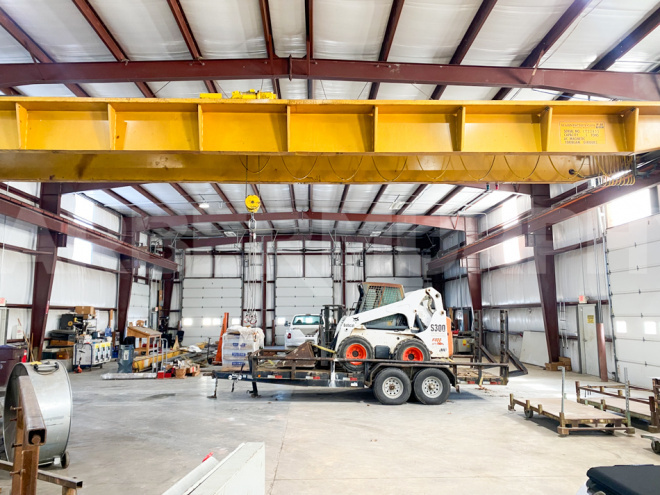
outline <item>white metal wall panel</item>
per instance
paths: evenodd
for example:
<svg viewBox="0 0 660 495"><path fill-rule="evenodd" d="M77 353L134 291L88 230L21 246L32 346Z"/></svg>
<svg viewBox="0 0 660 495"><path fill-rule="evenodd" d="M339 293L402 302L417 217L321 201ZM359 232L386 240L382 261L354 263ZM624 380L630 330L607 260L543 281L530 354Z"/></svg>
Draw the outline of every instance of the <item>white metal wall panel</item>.
<svg viewBox="0 0 660 495"><path fill-rule="evenodd" d="M8 304L30 304L32 300L34 265L34 256L5 249L0 249L0 297L6 298Z"/></svg>
<svg viewBox="0 0 660 495"><path fill-rule="evenodd" d="M607 298L607 285L602 245L597 245L595 251L593 246L586 247L580 250L569 251L555 256L555 264L557 291L557 297L559 301L576 302L579 295L585 295L594 300Z"/></svg>
<svg viewBox="0 0 660 495"><path fill-rule="evenodd" d="M409 255L397 254L394 259L395 272L397 277L422 277L421 257L416 254Z"/></svg>
<svg viewBox="0 0 660 495"><path fill-rule="evenodd" d="M534 261L525 263L501 268L492 272L487 272L482 275L482 296L484 305L501 305L520 304L539 303L540 299Z"/></svg>
<svg viewBox="0 0 660 495"><path fill-rule="evenodd" d="M525 246L525 239L523 235L515 239L497 245L480 253L480 263L481 269L488 269L488 268L519 261L533 256L533 248Z"/></svg>
<svg viewBox="0 0 660 495"><path fill-rule="evenodd" d="M113 270L119 270L119 258L117 254L109 250L104 249L95 245L91 245L91 259L83 261L92 265ZM70 237L66 247L58 248L58 256L76 261L81 261L74 256L74 239Z"/></svg>
<svg viewBox="0 0 660 495"><path fill-rule="evenodd" d="M234 255L225 254L221 255L215 256L215 277L229 277L231 278L236 277L240 278L242 273L242 259L241 255ZM206 275L210 275L209 271Z"/></svg>
<svg viewBox="0 0 660 495"><path fill-rule="evenodd" d="M616 350L619 376L623 377L624 368L628 369L630 380L633 384L646 387L650 386L650 378L660 375L660 313L658 307L658 296L660 292L660 270L657 258L660 236L660 217L656 215L608 229L607 234L608 262L610 273L610 285Z"/></svg>
<svg viewBox="0 0 660 495"><path fill-rule="evenodd" d="M387 254L383 255L366 255L366 274L367 278L382 277L393 277L393 258L391 254Z"/></svg>
<svg viewBox="0 0 660 495"><path fill-rule="evenodd" d="M36 236L37 228L33 225L1 215L0 216L0 242L10 245L30 249L35 249L36 245Z"/></svg>
<svg viewBox="0 0 660 495"><path fill-rule="evenodd" d="M305 273L306 277L316 278L331 277L331 273L330 254L321 256L317 255L311 256L305 256L304 263L305 261Z"/></svg>
<svg viewBox="0 0 660 495"><path fill-rule="evenodd" d="M185 277L209 277L212 272L212 265L213 257L204 255L205 256L194 256L186 256L185 261Z"/></svg>
<svg viewBox="0 0 660 495"><path fill-rule="evenodd" d="M361 252L356 254L347 254L345 258L346 263L345 270L346 280L363 280L363 267L361 266L362 260L362 256ZM340 265L335 265L335 279L340 281L342 269ZM340 260L341 258L341 254L336 254Z"/></svg>
<svg viewBox="0 0 660 495"><path fill-rule="evenodd" d="M50 304L54 306L69 306L88 305L99 307L112 308L116 307L117 279L116 274L67 263L57 263L56 265Z"/></svg>
<svg viewBox="0 0 660 495"><path fill-rule="evenodd" d="M471 306L471 297L470 297L467 279L463 278L447 282L445 285L444 303L445 307L466 307Z"/></svg>
<svg viewBox="0 0 660 495"><path fill-rule="evenodd" d="M598 215L598 209L593 209L584 213L557 224L553 225L553 244L555 249L573 245L592 240L601 236L601 230Z"/></svg>
<svg viewBox="0 0 660 495"><path fill-rule="evenodd" d="M288 278L293 277L295 278L302 277L303 273L302 264L302 255L288 254L277 256L277 277Z"/></svg>

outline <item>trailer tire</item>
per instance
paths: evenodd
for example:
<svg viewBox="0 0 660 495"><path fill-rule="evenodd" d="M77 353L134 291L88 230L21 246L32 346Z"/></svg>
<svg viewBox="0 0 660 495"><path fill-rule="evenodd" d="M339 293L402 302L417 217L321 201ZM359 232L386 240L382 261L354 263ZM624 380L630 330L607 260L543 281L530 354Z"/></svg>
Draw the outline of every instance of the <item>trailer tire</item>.
<svg viewBox="0 0 660 495"><path fill-rule="evenodd" d="M407 402L412 392L412 385L408 376L401 369L395 368L386 368L379 372L374 381L373 388L373 392L378 401L384 405L400 405Z"/></svg>
<svg viewBox="0 0 660 495"><path fill-rule="evenodd" d="M421 403L428 405L439 405L445 402L449 396L451 389L451 383L448 377L442 370L433 368L427 368L417 373L414 379L414 391L416 396Z"/></svg>
<svg viewBox="0 0 660 495"><path fill-rule="evenodd" d="M351 336L342 341L337 352L337 357L344 359L349 359L352 357L358 359L373 359L374 353L373 348L367 340L358 336ZM358 362L342 362L341 366L349 372L360 372L364 370L364 363Z"/></svg>
<svg viewBox="0 0 660 495"><path fill-rule="evenodd" d="M653 440L652 443L652 448L653 452L660 455L660 441L657 440Z"/></svg>
<svg viewBox="0 0 660 495"><path fill-rule="evenodd" d="M417 339L409 338L400 342L396 347L394 351L394 356L396 360L409 361L416 361L421 362L430 360L430 353L424 343Z"/></svg>

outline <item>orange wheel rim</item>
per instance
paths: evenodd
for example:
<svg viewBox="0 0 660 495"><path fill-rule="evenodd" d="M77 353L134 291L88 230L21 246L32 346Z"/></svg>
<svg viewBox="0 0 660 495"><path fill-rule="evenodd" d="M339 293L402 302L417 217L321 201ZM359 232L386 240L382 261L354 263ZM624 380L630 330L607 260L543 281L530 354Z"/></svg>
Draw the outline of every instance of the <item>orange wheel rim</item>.
<svg viewBox="0 0 660 495"><path fill-rule="evenodd" d="M403 356L403 360L410 361L424 361L424 356L422 351L416 347L409 347L404 350Z"/></svg>
<svg viewBox="0 0 660 495"><path fill-rule="evenodd" d="M350 344L346 350L345 358L366 359L367 355L366 349L363 345L359 344ZM363 363L357 362L352 362L350 363L357 366Z"/></svg>

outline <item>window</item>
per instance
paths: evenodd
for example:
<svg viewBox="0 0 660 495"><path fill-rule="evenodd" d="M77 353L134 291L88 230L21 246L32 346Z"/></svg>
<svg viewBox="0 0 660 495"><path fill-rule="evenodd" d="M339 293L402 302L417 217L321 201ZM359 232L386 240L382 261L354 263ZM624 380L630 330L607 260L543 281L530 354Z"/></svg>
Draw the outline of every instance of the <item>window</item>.
<svg viewBox="0 0 660 495"><path fill-rule="evenodd" d="M193 325L193 319L191 318L183 318L182 323L182 324L184 327L188 327Z"/></svg>
<svg viewBox="0 0 660 495"><path fill-rule="evenodd" d="M625 321L620 320L616 322L616 333L620 334L624 334L627 333L627 325Z"/></svg>
<svg viewBox="0 0 660 495"><path fill-rule="evenodd" d="M203 318L202 322L202 326L211 326L212 322L212 319L210 318Z"/></svg>
<svg viewBox="0 0 660 495"><path fill-rule="evenodd" d="M646 321L644 324L644 333L647 335L656 335L657 333L657 325L655 321Z"/></svg>
<svg viewBox="0 0 660 495"><path fill-rule="evenodd" d="M222 319L220 318L213 318L212 321L212 325L215 326L220 326L222 322Z"/></svg>
<svg viewBox="0 0 660 495"><path fill-rule="evenodd" d="M504 252L504 259L505 263L513 263L518 261L521 259L520 250L520 244L519 239L518 237L511 239L505 241L502 245Z"/></svg>
<svg viewBox="0 0 660 495"><path fill-rule="evenodd" d="M607 204L607 215L608 227L613 227L652 215L651 193L651 189L644 189L622 197ZM652 193L657 194L657 192L654 188Z"/></svg>
<svg viewBox="0 0 660 495"><path fill-rule="evenodd" d="M293 319L293 325L320 325L321 321L320 316L316 315L303 315L297 316Z"/></svg>

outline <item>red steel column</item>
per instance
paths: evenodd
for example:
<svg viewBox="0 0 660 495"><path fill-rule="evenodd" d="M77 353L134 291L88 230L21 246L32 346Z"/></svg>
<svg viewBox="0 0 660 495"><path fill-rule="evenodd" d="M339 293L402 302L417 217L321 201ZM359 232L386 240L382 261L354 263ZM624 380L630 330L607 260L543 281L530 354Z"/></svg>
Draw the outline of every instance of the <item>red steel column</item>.
<svg viewBox="0 0 660 495"><path fill-rule="evenodd" d="M34 359L40 360L41 358L50 301L56 265L58 245L65 245L67 236L45 228L39 227L37 234L37 243L35 260L30 331L30 346ZM46 211L59 215L61 210L60 205L61 194L60 185L55 183L42 183L39 206Z"/></svg>
<svg viewBox="0 0 660 495"><path fill-rule="evenodd" d="M267 260L268 262L267 241L265 236L263 239L263 248L262 271L262 311L261 309L262 317L262 324L261 326L264 332L264 336L266 335L267 325ZM271 334L271 345L274 345L274 330Z"/></svg>
<svg viewBox="0 0 660 495"><path fill-rule="evenodd" d="M534 247L534 258L545 330L549 362L559 362L560 350L559 327L557 308L557 298L552 225L548 224L544 228L533 232L532 236ZM532 192L532 215L536 214L542 207L541 205L549 199L549 189L545 186L534 186Z"/></svg>
<svg viewBox="0 0 660 495"><path fill-rule="evenodd" d="M467 275L468 287L471 299L473 310L482 310L482 288L481 279L480 256L479 252L467 256L464 260L465 266L467 269ZM464 217L465 244L470 244L476 241L478 237L478 221L476 217Z"/></svg>
<svg viewBox="0 0 660 495"><path fill-rule="evenodd" d="M117 320L117 331L123 341L128 321L128 311L130 304L132 286L135 273L135 263L132 258L124 255L120 255L119 279L118 283ZM139 232L134 230L132 222L128 219L124 219L122 223L122 237L125 242L129 242L135 245L139 240Z"/></svg>

